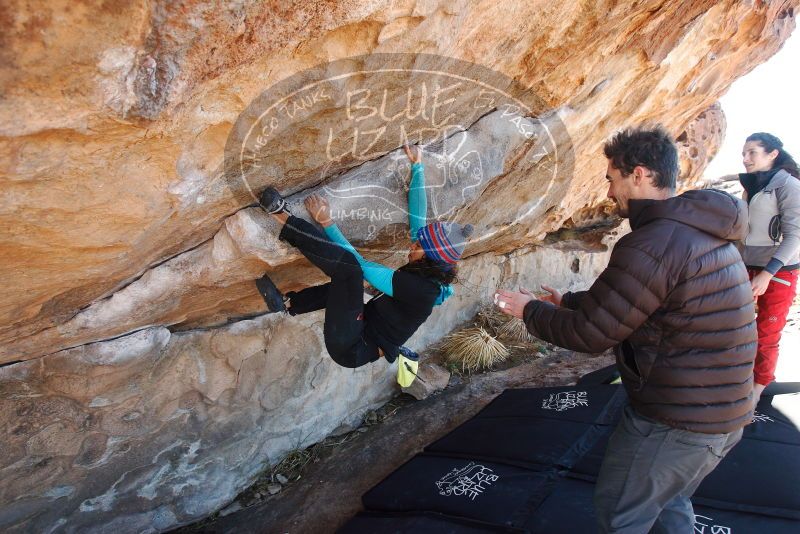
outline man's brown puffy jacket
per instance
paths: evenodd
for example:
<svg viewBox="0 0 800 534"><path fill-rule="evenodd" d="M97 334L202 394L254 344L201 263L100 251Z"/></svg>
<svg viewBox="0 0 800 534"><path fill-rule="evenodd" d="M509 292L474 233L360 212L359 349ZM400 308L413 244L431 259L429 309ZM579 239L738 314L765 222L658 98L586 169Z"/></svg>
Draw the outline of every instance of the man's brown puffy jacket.
<svg viewBox="0 0 800 534"><path fill-rule="evenodd" d="M744 426L752 419L752 375L757 343L753 297L746 269L732 241L743 239L749 225L745 203L722 191L699 190L665 200L630 200L629 207L632 232L618 241L607 267L587 292L565 294L560 308L534 299L524 309L524 319L529 331L536 337L576 351L595 353L615 347L618 368L632 404L638 413L677 428L704 433L728 433Z"/></svg>

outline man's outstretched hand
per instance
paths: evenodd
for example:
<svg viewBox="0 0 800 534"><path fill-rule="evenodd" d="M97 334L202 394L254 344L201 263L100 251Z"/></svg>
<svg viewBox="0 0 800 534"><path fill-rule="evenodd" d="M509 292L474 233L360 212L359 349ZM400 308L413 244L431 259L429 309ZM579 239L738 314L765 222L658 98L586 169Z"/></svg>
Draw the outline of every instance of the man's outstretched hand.
<svg viewBox="0 0 800 534"><path fill-rule="evenodd" d="M504 313L522 319L525 306L532 300L539 300L551 303L556 306L560 306L562 299L562 294L558 291L550 286L542 285L542 289L550 294L537 296L525 288L520 287L520 291L516 292L504 290L498 290L494 296L494 304Z"/></svg>
<svg viewBox="0 0 800 534"><path fill-rule="evenodd" d="M549 293L549 295L538 296L539 300L552 303L556 306L560 306L562 299L563 294L551 287L543 284L542 283L541 288Z"/></svg>
<svg viewBox="0 0 800 534"><path fill-rule="evenodd" d="M531 301L535 299L534 295L526 289L520 287L520 292L516 292L504 290L498 290L494 296L494 304L504 313L522 319L525 306Z"/></svg>

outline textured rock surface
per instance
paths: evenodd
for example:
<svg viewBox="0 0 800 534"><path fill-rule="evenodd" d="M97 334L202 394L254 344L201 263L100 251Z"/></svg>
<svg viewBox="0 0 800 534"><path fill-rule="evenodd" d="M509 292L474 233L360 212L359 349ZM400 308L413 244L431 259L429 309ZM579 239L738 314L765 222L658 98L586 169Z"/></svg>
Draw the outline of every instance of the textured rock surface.
<svg viewBox="0 0 800 534"><path fill-rule="evenodd" d="M676 140L679 148L681 169L679 179L679 190L697 187L698 183L702 178L703 171L717 153L725 137L726 122L724 113L719 103L715 103L690 123L686 129Z"/></svg>
<svg viewBox="0 0 800 534"><path fill-rule="evenodd" d="M92 528L100 532L135 531L165 528L178 522L208 514L230 501L261 468L292 449L315 443L334 431L358 424L363 413L384 403L392 393L390 374L382 366L369 366L354 370L340 368L324 352L315 314L300 320L283 316L265 316L212 331L171 334L164 328L151 328L111 341L74 348L39 360L0 369L3 442L0 526L4 531L12 525L21 531L41 532L65 524L70 532Z"/></svg>
<svg viewBox="0 0 800 534"><path fill-rule="evenodd" d="M418 369L418 378L408 387L402 388L402 391L412 396L418 400L424 399L435 393L444 389L448 384L451 373L437 364L430 364L423 362Z"/></svg>
<svg viewBox="0 0 800 534"><path fill-rule="evenodd" d="M266 315L219 328L173 333L162 327L151 327L115 340L85 345L0 369L0 430L4 438L4 454L0 459L3 481L0 485L0 530L14 527L20 531L44 531L62 525L66 531L133 532L188 522L223 507L253 480L260 469L292 450L313 444L330 434L357 426L365 414L397 392L396 369L380 362L354 370L337 367L324 351L321 331L322 311L302 316ZM565 288L580 288L608 261L605 253L541 248L495 257L485 254L465 260L461 273L463 284L447 305L436 309L430 321L408 343L419 350L473 315L496 288L546 283ZM581 267L565 276L561 271L577 262Z"/></svg>
<svg viewBox="0 0 800 534"><path fill-rule="evenodd" d="M445 186L431 193L431 214L479 223L462 270L463 287L410 342L419 350L471 316L498 285L580 286L606 263L595 242L580 244L557 228L592 224L606 214L602 141L617 128L642 121L662 121L674 135L687 130L684 167L687 179L700 171L716 140L714 127L688 128L736 79L773 54L793 29L796 1L603 2L439 1L288 3L186 1L74 2L10 2L0 6L0 293L0 365L0 395L3 456L0 461L0 528L22 531L127 531L157 529L192 520L226 504L264 464L346 426L394 392L392 370L378 364L355 371L336 368L323 352L319 313L300 319L256 317L264 309L251 281L266 269L284 291L320 281L319 274L275 238L275 227L253 204L251 192L269 184L291 193L295 207L308 192L321 187L332 197L345 234L363 240L369 256L396 264L403 247L404 170L396 153L404 131L429 144L425 155L430 183ZM245 182L232 175L224 157L226 145L261 93L318 64L323 76L379 68L421 68L438 53L492 68L512 96L533 104L522 114L480 113L464 97L449 104L446 125L420 114L383 136L378 115L346 117L355 107L322 98L294 114L290 128L269 139ZM395 95L425 85L416 78L383 76L369 80L376 96L385 88ZM383 187L376 217L344 192ZM540 156L542 134L522 142L521 126L540 133L542 125L554 125L553 151ZM356 121L375 137L349 149ZM563 243L531 250L548 236Z"/></svg>
<svg viewBox="0 0 800 534"><path fill-rule="evenodd" d="M306 262L297 250L277 239L277 224L259 208L246 208L227 218L212 239L147 271L141 277L108 298L95 302L61 324L9 342L1 349L6 356L17 360L40 356L59 348L106 339L154 324L193 327L218 323L229 317L264 311L264 303L254 291L253 280L267 270L285 292L323 281L324 275ZM367 162L324 186L292 197L289 205L294 214L305 215L301 200L309 192L322 191L331 201L332 213L354 237L373 235L368 252L389 264L400 265L407 253L406 181L410 170L404 154L396 151L385 157ZM432 185L429 191L431 217L451 214L466 202L473 201L502 174L508 158L522 151L536 153L536 144L525 146L525 137L518 135L518 126L498 111L482 118L467 131L448 137L446 145L440 151L426 152L426 181ZM563 194L565 190L548 181L540 189L547 195ZM493 238L488 228L478 243L487 243ZM406 240L401 250L392 246L401 236ZM477 162L473 167L459 164L472 158ZM534 131L537 127L531 120L520 119ZM446 150L449 145L455 146L456 159ZM534 165L542 158L527 157Z"/></svg>
<svg viewBox="0 0 800 534"><path fill-rule="evenodd" d="M65 334L52 333L92 303L110 296L146 273L147 269L211 240L225 224L225 218L253 201L248 193L221 175L225 142L238 115L266 88L310 66L360 54L396 52L453 55L491 68L529 88L547 108L557 110L574 144L574 173L519 224L508 226L508 207L518 216L539 201L542 191L530 169L509 160L503 180L492 187L483 202L470 204L461 214L499 233L491 247L475 247L470 253L501 248L509 250L558 227L577 210L602 198L603 160L597 157L603 138L622 125L658 119L677 135L736 79L775 52L794 27L793 9L798 2L642 2L633 9L625 2L539 4L527 2L332 2L323 8L299 2L282 7L258 2L227 4L200 1L109 3L42 2L7 6L3 11L2 97L0 108L3 197L0 221L4 229L0 316L0 361L14 361L73 346L92 338L65 325ZM313 128L299 128L271 145L271 167L251 184L257 189L269 183L294 192L317 184L329 160L316 139L329 133L346 138L351 128L323 109L311 116ZM258 310L256 295L242 285L260 265L229 272L227 280L197 287L202 305L186 299L168 317L154 304L150 324L171 324L182 315L203 323ZM383 154L398 147L399 139L386 137L370 147L370 154ZM330 173L347 170L363 160L353 155L337 159ZM137 329L136 320L127 326L117 323L116 331ZM469 108L451 109L458 116L469 116ZM41 333L41 341L22 342Z"/></svg>

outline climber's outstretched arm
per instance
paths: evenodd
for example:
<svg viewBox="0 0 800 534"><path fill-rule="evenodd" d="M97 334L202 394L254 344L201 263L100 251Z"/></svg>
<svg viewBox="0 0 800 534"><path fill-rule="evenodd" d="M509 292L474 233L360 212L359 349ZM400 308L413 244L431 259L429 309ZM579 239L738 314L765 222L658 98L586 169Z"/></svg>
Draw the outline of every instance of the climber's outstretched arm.
<svg viewBox="0 0 800 534"><path fill-rule="evenodd" d="M377 290L382 292L389 296L393 296L393 288L392 284L393 280L394 270L380 264L373 262L367 260L360 255L341 232L336 223L329 226L324 227L325 234L333 241L352 253L362 268L364 279Z"/></svg>
<svg viewBox="0 0 800 534"><path fill-rule="evenodd" d="M413 149L407 145L404 145L405 152L412 164L411 169L411 179L408 196L410 237L412 242L416 242L418 230L427 224L427 202L425 186L424 168L421 159L421 151L416 145Z"/></svg>

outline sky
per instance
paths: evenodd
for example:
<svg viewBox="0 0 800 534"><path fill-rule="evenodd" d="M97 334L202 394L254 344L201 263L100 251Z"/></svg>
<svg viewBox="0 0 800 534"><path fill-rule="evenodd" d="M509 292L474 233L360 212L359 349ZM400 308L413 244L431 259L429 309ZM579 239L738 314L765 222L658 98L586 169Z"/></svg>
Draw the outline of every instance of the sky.
<svg viewBox="0 0 800 534"><path fill-rule="evenodd" d="M796 28L782 49L767 61L734 82L729 90L720 100L727 122L725 138L719 152L704 173L704 179L712 179L725 175L745 172L742 163L741 151L747 136L755 132L764 131L777 136L783 141L785 149L797 160L800 156L800 28Z"/></svg>

